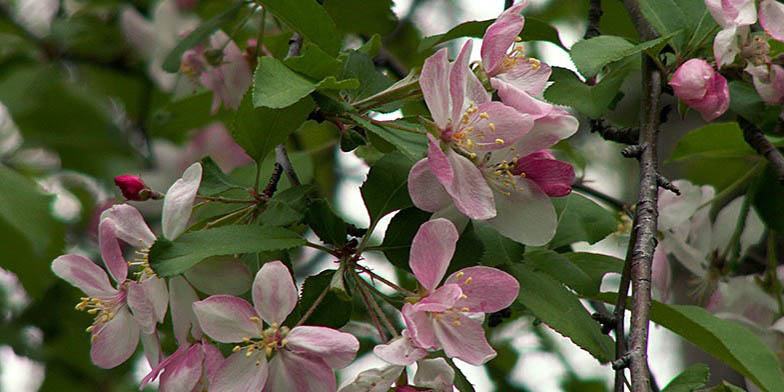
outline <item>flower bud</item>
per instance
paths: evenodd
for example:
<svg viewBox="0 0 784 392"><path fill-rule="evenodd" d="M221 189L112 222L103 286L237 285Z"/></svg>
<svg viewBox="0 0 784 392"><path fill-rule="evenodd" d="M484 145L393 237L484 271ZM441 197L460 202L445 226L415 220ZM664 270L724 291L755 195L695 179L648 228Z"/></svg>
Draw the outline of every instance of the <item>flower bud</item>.
<svg viewBox="0 0 784 392"><path fill-rule="evenodd" d="M714 70L706 61L699 59L691 59L677 69L669 84L673 87L674 93L689 106L699 112L705 121L711 121L725 112L729 107L729 91L726 79Z"/></svg>
<svg viewBox="0 0 784 392"><path fill-rule="evenodd" d="M144 201L150 199L159 199L163 196L161 194L152 190L142 181L140 177L132 175L123 175L115 177L114 182L120 189L123 195L127 200L140 201Z"/></svg>

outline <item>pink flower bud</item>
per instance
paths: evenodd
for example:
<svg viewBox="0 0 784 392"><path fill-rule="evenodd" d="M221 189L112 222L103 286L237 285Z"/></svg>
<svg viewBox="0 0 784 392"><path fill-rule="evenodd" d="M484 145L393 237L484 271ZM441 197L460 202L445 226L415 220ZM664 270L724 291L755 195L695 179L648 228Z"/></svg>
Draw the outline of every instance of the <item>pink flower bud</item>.
<svg viewBox="0 0 784 392"><path fill-rule="evenodd" d="M705 121L711 121L725 112L729 107L729 91L726 79L714 70L706 61L699 59L691 59L677 69L669 84L673 87L674 93L689 106L699 112Z"/></svg>
<svg viewBox="0 0 784 392"><path fill-rule="evenodd" d="M115 177L114 182L120 189L123 195L127 200L144 201L151 198L156 199L160 199L160 194L152 190L144 183L140 177L132 175L123 175Z"/></svg>

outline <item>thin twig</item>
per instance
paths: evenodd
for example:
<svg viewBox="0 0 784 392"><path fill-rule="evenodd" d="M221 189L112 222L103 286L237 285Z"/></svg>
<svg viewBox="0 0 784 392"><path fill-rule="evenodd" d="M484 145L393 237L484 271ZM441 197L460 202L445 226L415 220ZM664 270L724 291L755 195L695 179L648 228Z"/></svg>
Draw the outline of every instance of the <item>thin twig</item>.
<svg viewBox="0 0 784 392"><path fill-rule="evenodd" d="M751 146L761 155L766 158L777 175L780 183L784 185L784 157L780 151L766 138L761 130L755 125L742 117L738 117L738 122L743 132L744 139Z"/></svg>
<svg viewBox="0 0 784 392"><path fill-rule="evenodd" d="M295 171L286 151L285 143L282 143L275 148L276 158L276 163L282 167L288 178L292 186L299 186L301 183ZM302 45L303 39L298 33L294 33L289 42L289 50L286 57L290 57L299 56Z"/></svg>
<svg viewBox="0 0 784 392"><path fill-rule="evenodd" d="M417 294L409 290L403 288L391 282L363 266L358 264L354 264L354 267L366 273L371 276L371 279L379 280L379 281L401 293L407 296L416 296Z"/></svg>
<svg viewBox="0 0 784 392"><path fill-rule="evenodd" d="M283 171L283 167L277 162L275 162L273 170L267 185L265 187L261 192L262 197L269 199L273 196L277 189L277 186L280 179Z"/></svg>
<svg viewBox="0 0 784 392"><path fill-rule="evenodd" d="M364 286L357 282L356 286L362 298L367 310L370 317L377 330L381 342L387 342L386 336L374 308L373 308L371 304L372 298L368 298L368 294ZM360 279L358 275L354 275L356 279Z"/></svg>
<svg viewBox="0 0 784 392"><path fill-rule="evenodd" d="M601 35L599 28L600 22L603 12L601 6L601 0L590 0L589 8L588 13L588 25L586 31L584 35L584 39L589 39Z"/></svg>
<svg viewBox="0 0 784 392"><path fill-rule="evenodd" d="M608 125L604 120L599 119L597 120L590 120L590 126L589 128L592 133L598 133L603 139L629 145L636 144L639 138L639 128L619 128Z"/></svg>
<svg viewBox="0 0 784 392"><path fill-rule="evenodd" d="M509 8L513 5L514 1L515 0L505 0L504 3L504 10L508 9Z"/></svg>
<svg viewBox="0 0 784 392"><path fill-rule="evenodd" d="M370 303L373 308L380 318L381 321L388 331L392 334L393 338L399 336L397 331L393 324L389 320L384 313L379 304L375 301L371 294L370 299ZM372 292L375 288L363 279L354 271L355 278L359 281L361 285L368 289Z"/></svg>
<svg viewBox="0 0 784 392"><path fill-rule="evenodd" d="M584 193L602 200L607 203L611 205L618 210L623 211L628 211L628 204L620 199L614 197L586 185L582 182L579 182L572 185L572 188L582 193Z"/></svg>

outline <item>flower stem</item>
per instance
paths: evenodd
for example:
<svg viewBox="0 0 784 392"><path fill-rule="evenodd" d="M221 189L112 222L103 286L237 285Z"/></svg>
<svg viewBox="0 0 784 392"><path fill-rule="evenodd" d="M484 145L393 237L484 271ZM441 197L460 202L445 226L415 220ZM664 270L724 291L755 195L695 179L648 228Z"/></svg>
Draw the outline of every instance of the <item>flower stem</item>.
<svg viewBox="0 0 784 392"><path fill-rule="evenodd" d="M393 283L377 274L373 272L367 268L358 264L355 264L354 267L366 273L371 276L371 279L376 279L388 286L407 296L416 296L416 293L401 287Z"/></svg>
<svg viewBox="0 0 784 392"><path fill-rule="evenodd" d="M324 246L307 241L305 245L306 246L328 253L336 257L340 256L337 252Z"/></svg>
<svg viewBox="0 0 784 392"><path fill-rule="evenodd" d="M204 201L209 202L217 202L229 204L253 204L258 202L254 199L238 199L222 197L216 197L196 195L196 200Z"/></svg>
<svg viewBox="0 0 784 392"><path fill-rule="evenodd" d="M375 308L371 304L372 298L369 298L365 287L360 283L356 281L356 286L362 298L369 315L378 332L381 343L387 341L386 336L382 327ZM359 279L358 274L354 273L355 279Z"/></svg>
<svg viewBox="0 0 784 392"><path fill-rule="evenodd" d="M330 289L330 285L327 285L314 302L296 324L295 326L298 326L304 323L312 314L318 306L323 300Z"/></svg>
<svg viewBox="0 0 784 392"><path fill-rule="evenodd" d="M370 299L370 303L380 318L380 319L383 324L392 335L394 337L399 336L395 328L386 316L381 308L371 295ZM363 279L354 271L355 278L359 281L361 285L368 289L375 291L375 288Z"/></svg>

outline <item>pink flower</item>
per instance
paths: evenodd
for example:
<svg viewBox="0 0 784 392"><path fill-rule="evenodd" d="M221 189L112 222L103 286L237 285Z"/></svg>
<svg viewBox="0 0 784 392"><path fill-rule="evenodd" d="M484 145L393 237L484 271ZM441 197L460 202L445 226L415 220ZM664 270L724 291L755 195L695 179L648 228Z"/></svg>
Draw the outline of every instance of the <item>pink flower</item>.
<svg viewBox="0 0 784 392"><path fill-rule="evenodd" d="M550 67L533 58L525 57L522 47L515 45L519 40L519 35L524 26L524 18L519 14L526 5L528 0L525 0L505 10L485 32L481 49L482 66L486 74L493 79L499 79L531 95L540 95L544 89L551 73Z"/></svg>
<svg viewBox="0 0 784 392"><path fill-rule="evenodd" d="M416 303L406 303L402 309L403 317L414 344L419 347L431 350L443 349L447 356L458 358L473 365L480 365L492 359L496 354L485 338L483 326L475 318L483 313L498 311L510 305L516 298L519 291L519 283L510 275L495 268L480 266L465 268L449 276L441 287L437 287L443 278L455 249L458 234L453 224L446 219L435 219L421 225L411 245L410 267L421 286L423 293Z"/></svg>
<svg viewBox="0 0 784 392"><path fill-rule="evenodd" d="M711 121L725 112L729 107L729 91L726 79L716 72L706 61L699 59L691 59L680 66L676 71L670 83L676 95L688 105L699 112L705 121Z"/></svg>
<svg viewBox="0 0 784 392"><path fill-rule="evenodd" d="M766 33L776 40L784 42L784 4L781 3L774 0L761 0L759 8L759 21Z"/></svg>
<svg viewBox="0 0 784 392"><path fill-rule="evenodd" d="M752 75L754 87L762 99L769 104L776 105L784 102L784 67L776 64L768 64L756 65L748 64L744 71Z"/></svg>
<svg viewBox="0 0 784 392"><path fill-rule="evenodd" d="M716 36L714 40L714 56L716 60L718 69L733 62L737 54L741 52L742 48L751 43L750 31L748 26L756 22L757 16L755 2L754 0L706 0L705 2L707 7L714 19L723 29Z"/></svg>
<svg viewBox="0 0 784 392"><path fill-rule="evenodd" d="M499 102L491 102L487 92L467 65L472 44L469 40L463 47L455 62L450 66L445 48L425 60L420 81L425 101L440 133L440 138L445 144L446 151L442 150L439 141L430 135L429 158L419 162L429 168L460 212L474 219L488 219L496 215L492 192L474 163L478 152L488 152L501 149L514 143L530 130L533 122L530 118Z"/></svg>
<svg viewBox="0 0 784 392"><path fill-rule="evenodd" d="M208 49L201 43L183 54L181 66L184 73L197 77L203 86L213 91L212 114L217 113L221 103L228 108L237 109L245 92L250 85L252 77L251 71L243 53L231 39L223 31L218 31L210 37Z"/></svg>
<svg viewBox="0 0 784 392"><path fill-rule="evenodd" d="M144 183L140 177L132 175L122 175L114 177L114 182L120 189L123 195L127 200L140 201L144 201L151 198L156 199L162 198L162 195L152 190Z"/></svg>
<svg viewBox="0 0 784 392"><path fill-rule="evenodd" d="M215 390L228 391L266 390L271 391L336 391L336 380L332 369L343 368L354 359L359 348L359 341L353 336L330 328L311 326L297 326L292 329L281 325L295 307L298 299L296 287L288 270L279 260L264 264L258 272L253 284L253 306L243 299L226 295L215 295L193 304L193 309L204 332L215 340L224 343L241 343L234 347L234 352L219 368L211 385Z"/></svg>

